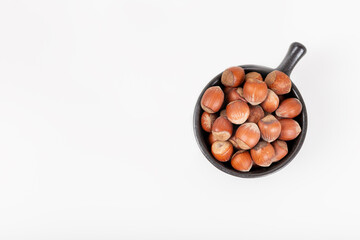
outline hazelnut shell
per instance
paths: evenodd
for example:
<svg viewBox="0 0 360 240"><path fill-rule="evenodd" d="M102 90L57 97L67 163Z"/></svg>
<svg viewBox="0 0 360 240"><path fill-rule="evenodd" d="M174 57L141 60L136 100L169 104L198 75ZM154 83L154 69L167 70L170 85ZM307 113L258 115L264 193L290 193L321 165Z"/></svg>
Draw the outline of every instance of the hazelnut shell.
<svg viewBox="0 0 360 240"><path fill-rule="evenodd" d="M219 161L224 162L228 161L231 157L233 152L233 147L231 143L227 141L217 141L213 143L211 147L211 151L214 157Z"/></svg>
<svg viewBox="0 0 360 240"><path fill-rule="evenodd" d="M201 125L204 131L209 132L211 132L212 128L212 126L217 117L216 114L212 114L205 112L204 111L201 117Z"/></svg>
<svg viewBox="0 0 360 240"><path fill-rule="evenodd" d="M291 119L280 119L279 121L281 125L281 132L279 138L279 140L282 140L287 141L295 139L300 133L301 132L301 128L299 124L295 120Z"/></svg>
<svg viewBox="0 0 360 240"><path fill-rule="evenodd" d="M267 142L272 142L276 140L280 135L281 131L281 125L280 123L273 115L269 114L263 118L258 122L258 126L260 130L262 139Z"/></svg>
<svg viewBox="0 0 360 240"><path fill-rule="evenodd" d="M261 106L259 105L255 105L257 106L249 106L250 110L250 113L248 118L247 121L248 122L258 123L265 115L265 114Z"/></svg>
<svg viewBox="0 0 360 240"><path fill-rule="evenodd" d="M246 150L250 149L256 145L259 142L260 138L260 131L258 127L255 123L243 123L237 130L235 134L235 140L237 144L241 149Z"/></svg>
<svg viewBox="0 0 360 240"><path fill-rule="evenodd" d="M253 162L250 154L249 151L241 150L237 151L232 157L231 162L232 167L237 170L243 172L249 172L253 164Z"/></svg>
<svg viewBox="0 0 360 240"><path fill-rule="evenodd" d="M218 112L223 104L224 100L224 94L222 90L219 86L215 86L208 88L204 93L201 100L201 106L203 110L209 113L213 113Z"/></svg>
<svg viewBox="0 0 360 240"><path fill-rule="evenodd" d="M249 78L245 83L243 87L243 94L245 99L252 105L257 105L261 103L266 99L267 95L267 91L268 89L266 83L257 79Z"/></svg>
<svg viewBox="0 0 360 240"><path fill-rule="evenodd" d="M266 98L261 104L261 106L266 112L271 113L275 111L278 108L279 104L279 98L277 94L270 89L268 89L268 93Z"/></svg>
<svg viewBox="0 0 360 240"><path fill-rule="evenodd" d="M274 70L267 75L265 79L265 82L270 89L274 91L277 95L281 95L289 93L291 89L291 85L292 86L290 78L284 73L280 71L276 70Z"/></svg>
<svg viewBox="0 0 360 240"><path fill-rule="evenodd" d="M273 162L276 162L280 160L286 156L288 152L287 142L281 140L277 140L273 142L272 145L273 146L275 151L275 155L273 159Z"/></svg>
<svg viewBox="0 0 360 240"><path fill-rule="evenodd" d="M241 100L243 99L239 94L237 90L237 88L231 88L233 89L229 90L227 94L225 94L226 101L229 103L236 100Z"/></svg>
<svg viewBox="0 0 360 240"><path fill-rule="evenodd" d="M245 77L245 81L249 79L249 78L253 78L258 80L263 81L263 79L260 73L256 72L250 72L246 74Z"/></svg>
<svg viewBox="0 0 360 240"><path fill-rule="evenodd" d="M255 164L260 165L258 166L266 167L270 166L275 155L275 151L273 147L270 143L264 141L260 141L255 147L250 150L251 156Z"/></svg>
<svg viewBox="0 0 360 240"><path fill-rule="evenodd" d="M212 131L213 137L217 140L221 141L225 141L229 139L232 135L233 130L233 126L229 120L225 117L219 116L214 122L212 127Z"/></svg>
<svg viewBox="0 0 360 240"><path fill-rule="evenodd" d="M296 98L289 98L282 101L279 107L275 112L277 116L284 118L293 118L297 116L301 113L302 109L302 105L300 101Z"/></svg>
<svg viewBox="0 0 360 240"><path fill-rule="evenodd" d="M227 105L226 110L227 117L231 123L232 122L234 124L241 124L245 122L249 116L250 112L250 110L248 104L243 101L239 100L237 100L232 102Z"/></svg>
<svg viewBox="0 0 360 240"><path fill-rule="evenodd" d="M217 141L214 137L214 136L211 132L208 137L208 140L211 146L215 141Z"/></svg>
<svg viewBox="0 0 360 240"><path fill-rule="evenodd" d="M221 77L221 81L224 86L231 87L237 87L244 81L245 77L245 73L243 68L239 67L230 67L223 72Z"/></svg>

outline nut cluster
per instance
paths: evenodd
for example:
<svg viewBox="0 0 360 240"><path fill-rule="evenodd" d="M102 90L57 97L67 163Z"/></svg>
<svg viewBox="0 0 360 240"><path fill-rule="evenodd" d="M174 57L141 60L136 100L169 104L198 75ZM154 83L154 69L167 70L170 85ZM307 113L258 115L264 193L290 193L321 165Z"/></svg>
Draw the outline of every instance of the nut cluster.
<svg viewBox="0 0 360 240"><path fill-rule="evenodd" d="M204 111L201 117L201 125L204 131L209 132L208 141L211 146L211 152L216 159L221 162L227 162L230 160L231 166L238 171L246 172L251 170L253 166L268 167L273 163L279 161L287 155L288 151L288 147L286 142L295 139L300 134L301 128L297 121L293 119L301 113L302 109L302 104L297 98L286 98L286 94L290 92L291 88L291 80L285 73L275 70L269 73L264 80L261 74L256 72L250 72L246 74L243 68L239 67L232 67L227 69L222 73L221 80L222 86L214 86L207 89L203 95L201 101L201 106Z"/></svg>

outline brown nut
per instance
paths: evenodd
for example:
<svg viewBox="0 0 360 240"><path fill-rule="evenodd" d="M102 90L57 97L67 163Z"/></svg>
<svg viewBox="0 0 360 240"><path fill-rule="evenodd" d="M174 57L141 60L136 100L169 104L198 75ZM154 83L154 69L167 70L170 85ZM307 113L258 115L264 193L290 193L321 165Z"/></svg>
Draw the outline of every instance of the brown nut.
<svg viewBox="0 0 360 240"><path fill-rule="evenodd" d="M273 142L272 145L273 146L275 151L275 155L272 161L275 162L279 161L280 160L287 155L288 151L288 148L286 142L281 140L277 140Z"/></svg>
<svg viewBox="0 0 360 240"><path fill-rule="evenodd" d="M280 119L279 121L281 125L281 132L279 138L279 140L282 140L287 141L295 139L300 133L301 132L301 128L299 124L295 120L291 119Z"/></svg>
<svg viewBox="0 0 360 240"><path fill-rule="evenodd" d="M211 151L214 157L219 161L224 162L228 161L231 157L233 152L233 147L231 143L227 141L217 141L213 143L211 147Z"/></svg>
<svg viewBox="0 0 360 240"><path fill-rule="evenodd" d="M210 132L208 139L208 140L211 146L215 141L218 141L213 137L215 136L211 133Z"/></svg>
<svg viewBox="0 0 360 240"><path fill-rule="evenodd" d="M277 116L284 118L293 118L297 116L301 113L302 109L302 105L300 101L296 98L289 98L282 101L282 102L279 107L275 112Z"/></svg>
<svg viewBox="0 0 360 240"><path fill-rule="evenodd" d="M258 122L258 126L260 130L262 139L267 142L272 142L276 140L279 136L281 132L281 125L280 123L273 115L269 114L263 118Z"/></svg>
<svg viewBox="0 0 360 240"><path fill-rule="evenodd" d="M267 91L268 89L266 83L257 79L249 78L245 83L243 87L243 94L245 99L252 105L257 105L264 101L266 99L267 95Z"/></svg>
<svg viewBox="0 0 360 240"><path fill-rule="evenodd" d="M266 98L261 104L261 106L266 112L271 113L275 111L278 108L279 104L279 98L276 93L275 94L272 90L268 89L268 93Z"/></svg>
<svg viewBox="0 0 360 240"><path fill-rule="evenodd" d="M250 149L256 145L259 142L260 138L260 131L258 127L255 123L243 123L237 130L235 134L235 140L237 144L241 149L246 150Z"/></svg>
<svg viewBox="0 0 360 240"><path fill-rule="evenodd" d="M245 77L245 81L249 79L249 78L253 78L258 80L263 81L263 79L260 73L256 72L250 72L246 74Z"/></svg>
<svg viewBox="0 0 360 240"><path fill-rule="evenodd" d="M211 132L212 128L212 126L217 117L216 114L212 114L205 112L204 111L201 117L201 125L204 131L209 132Z"/></svg>
<svg viewBox="0 0 360 240"><path fill-rule="evenodd" d="M219 86L214 86L209 88L208 88L203 95L201 101L201 106L204 111L210 113L214 113L219 111L224 101L224 94L222 90Z"/></svg>
<svg viewBox="0 0 360 240"><path fill-rule="evenodd" d="M280 71L276 70L274 70L267 75L265 79L265 82L270 89L274 91L277 95L282 95L290 92L291 88L291 81L289 77L284 73Z"/></svg>
<svg viewBox="0 0 360 240"><path fill-rule="evenodd" d="M250 113L248 118L247 121L248 122L258 123L265 115L265 114L261 106L257 105L255 106L250 106Z"/></svg>
<svg viewBox="0 0 360 240"><path fill-rule="evenodd" d="M215 139L220 141L224 141L228 140L231 136L233 131L233 126L229 120L225 117L218 117L214 122L212 128L212 133Z"/></svg>
<svg viewBox="0 0 360 240"><path fill-rule="evenodd" d="M225 94L226 101L229 103L236 100L241 100L243 99L239 94L237 90L237 88L231 88L233 89L229 90L227 94Z"/></svg>
<svg viewBox="0 0 360 240"><path fill-rule="evenodd" d="M245 122L249 116L250 112L250 111L249 107L247 103L241 100L237 100L232 102L227 105L226 110L227 117L229 120L231 122L235 124L241 124Z"/></svg>
<svg viewBox="0 0 360 240"><path fill-rule="evenodd" d="M223 72L221 77L221 81L224 86L231 87L237 87L244 81L245 77L245 73L243 68L239 67L230 67Z"/></svg>
<svg viewBox="0 0 360 240"><path fill-rule="evenodd" d="M240 88L236 88L238 89L236 90L240 97L241 97L240 100L244 100L242 101L247 102L245 98L244 97L243 92L243 88L239 87Z"/></svg>
<svg viewBox="0 0 360 240"><path fill-rule="evenodd" d="M237 143L235 138L235 134L234 133L232 137L229 138L231 139L227 140L232 144L234 148L239 149L240 149L240 147Z"/></svg>
<svg viewBox="0 0 360 240"><path fill-rule="evenodd" d="M225 94L225 95L229 93L229 91L230 91L235 88L231 87L227 87L225 86L223 91Z"/></svg>
<svg viewBox="0 0 360 240"><path fill-rule="evenodd" d="M270 166L275 155L275 151L273 147L270 143L264 141L260 141L255 147L250 150L251 156L255 164L260 165L258 166L266 167Z"/></svg>
<svg viewBox="0 0 360 240"><path fill-rule="evenodd" d="M243 172L249 172L253 164L252 158L251 157L249 151L241 150L237 151L232 157L231 162L232 167L237 170Z"/></svg>

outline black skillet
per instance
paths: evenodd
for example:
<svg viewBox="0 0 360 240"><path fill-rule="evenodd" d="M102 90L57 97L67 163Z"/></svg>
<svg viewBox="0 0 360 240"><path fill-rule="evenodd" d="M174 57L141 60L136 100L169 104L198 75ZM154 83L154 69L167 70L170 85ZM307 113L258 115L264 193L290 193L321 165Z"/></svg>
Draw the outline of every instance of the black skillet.
<svg viewBox="0 0 360 240"><path fill-rule="evenodd" d="M297 87L293 82L291 92L285 95L286 98L291 97L295 97L301 101L303 107L301 114L295 118L301 127L302 130L299 136L295 139L291 141L287 141L288 147L288 154L280 161L272 164L268 167L256 167L247 172L240 172L233 169L229 161L224 163L216 160L211 153L210 146L207 141L209 134L202 129L200 121L201 115L203 111L200 105L201 98L206 90L207 89L212 86L221 86L221 77L222 73L220 73L207 84L201 93L197 101L194 112L194 118L193 126L196 140L202 152L209 161L216 167L222 171L234 176L246 178L251 178L263 176L274 172L286 166L289 162L293 160L301 148L305 139L307 130L307 113L305 103ZM276 69L286 73L289 77L297 62L306 54L306 48L301 44L297 42L293 42L290 46L286 56L278 67L274 69L257 65L240 65L245 71L245 73L256 71L261 74L264 79L268 73Z"/></svg>

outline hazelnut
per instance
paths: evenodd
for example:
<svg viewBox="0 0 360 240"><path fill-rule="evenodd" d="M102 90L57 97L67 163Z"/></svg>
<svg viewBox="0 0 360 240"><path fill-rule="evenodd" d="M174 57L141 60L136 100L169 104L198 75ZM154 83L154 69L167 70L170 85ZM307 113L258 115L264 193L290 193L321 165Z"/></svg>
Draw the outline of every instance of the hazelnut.
<svg viewBox="0 0 360 240"><path fill-rule="evenodd" d="M269 114L263 118L258 122L258 126L260 130L262 139L267 142L272 142L276 140L279 136L281 132L281 125L280 123L273 115Z"/></svg>
<svg viewBox="0 0 360 240"><path fill-rule="evenodd" d="M280 160L287 155L288 151L288 148L286 142L281 140L277 140L273 142L272 145L273 146L275 151L275 155L272 161L275 162L279 161Z"/></svg>
<svg viewBox="0 0 360 240"><path fill-rule="evenodd" d="M245 77L245 73L243 68L239 67L230 67L223 72L221 77L221 81L224 86L231 87L237 87L244 81Z"/></svg>
<svg viewBox="0 0 360 240"><path fill-rule="evenodd" d="M224 141L228 140L231 136L233 131L233 126L229 120L225 117L218 117L214 122L212 128L212 133L215 139L220 141Z"/></svg>
<svg viewBox="0 0 360 240"><path fill-rule="evenodd" d="M251 168L253 164L253 162L249 152L244 150L240 150L234 154L231 160L231 164L233 168L239 171L244 172L248 172Z"/></svg>
<svg viewBox="0 0 360 240"><path fill-rule="evenodd" d="M214 157L219 161L224 162L228 161L231 157L233 152L233 147L231 143L227 141L217 141L213 143L211 147L211 151Z"/></svg>
<svg viewBox="0 0 360 240"><path fill-rule="evenodd" d="M239 149L240 149L240 147L237 143L235 137L235 135L233 135L228 141L232 144L234 148Z"/></svg>
<svg viewBox="0 0 360 240"><path fill-rule="evenodd" d="M272 90L268 89L268 93L266 99L261 103L261 107L267 112L271 113L275 111L278 108L279 104L279 98L276 93L275 94Z"/></svg>
<svg viewBox="0 0 360 240"><path fill-rule="evenodd" d="M263 79L260 73L256 72L250 72L246 74L245 77L245 81L249 79L249 78L253 78L258 80L263 81Z"/></svg>
<svg viewBox="0 0 360 240"><path fill-rule="evenodd" d="M231 91L230 89L226 95L225 93L226 101L229 103L236 100L241 100L243 99L239 94L237 90L237 88L232 88Z"/></svg>
<svg viewBox="0 0 360 240"><path fill-rule="evenodd" d="M237 92L241 98L239 99L242 100L245 102L247 102L245 98L244 97L243 92L243 88L239 87L238 89L237 87Z"/></svg>
<svg viewBox="0 0 360 240"><path fill-rule="evenodd" d="M269 88L275 92L276 94L281 95L285 94L290 92L291 88L291 81L289 77L284 73L280 71L276 70L274 70L267 75L265 79L265 82Z"/></svg>
<svg viewBox="0 0 360 240"><path fill-rule="evenodd" d="M266 167L270 166L275 155L275 151L273 147L270 143L264 141L260 141L255 147L250 150L251 156L255 164L260 165L258 166Z"/></svg>
<svg viewBox="0 0 360 240"><path fill-rule="evenodd" d="M302 109L302 105L300 101L296 98L290 98L286 99L281 103L279 107L276 111L276 115L283 118L293 118L297 116L301 113Z"/></svg>
<svg viewBox="0 0 360 240"><path fill-rule="evenodd" d="M229 94L227 93L231 90L235 88L231 87L227 87L225 86L223 91L225 94Z"/></svg>
<svg viewBox="0 0 360 240"><path fill-rule="evenodd" d="M211 146L215 141L218 141L213 137L215 136L211 133L210 132L208 139L208 140Z"/></svg>
<svg viewBox="0 0 360 240"><path fill-rule="evenodd" d="M219 86L214 86L209 88L208 88L203 95L201 101L201 106L203 110L209 113L214 113L219 111L224 101L224 94L222 90Z"/></svg>
<svg viewBox="0 0 360 240"><path fill-rule="evenodd" d="M226 109L224 109L220 111L220 116L227 117L226 113Z"/></svg>
<svg viewBox="0 0 360 240"><path fill-rule="evenodd" d="M239 100L237 100L232 102L227 105L226 110L227 117L229 120L231 122L235 124L240 124L244 123L247 119L250 113L250 110L248 104L243 101Z"/></svg>
<svg viewBox="0 0 360 240"><path fill-rule="evenodd" d="M201 117L201 125L204 131L209 132L211 132L212 128L212 126L214 122L217 117L216 114L206 113L208 112L203 112L202 116Z"/></svg>
<svg viewBox="0 0 360 240"><path fill-rule="evenodd" d="M243 123L237 130L235 134L235 140L237 144L241 149L246 150L250 149L255 146L258 142L260 138L260 131L258 127L255 123Z"/></svg>
<svg viewBox="0 0 360 240"><path fill-rule="evenodd" d="M259 122L261 118L262 119L265 115L265 114L261 106L257 105L253 106L248 107L250 108L250 113L248 118L247 121L248 122L258 123L258 120Z"/></svg>
<svg viewBox="0 0 360 240"><path fill-rule="evenodd" d="M243 94L245 99L252 105L257 105L264 101L266 99L267 95L267 90L268 90L265 82L256 79L250 78L245 82L245 83L243 87Z"/></svg>
<svg viewBox="0 0 360 240"><path fill-rule="evenodd" d="M279 140L282 140L287 141L295 139L300 133L301 132L301 128L300 126L295 120L291 119L280 119L279 121L281 125L281 132L279 138Z"/></svg>

